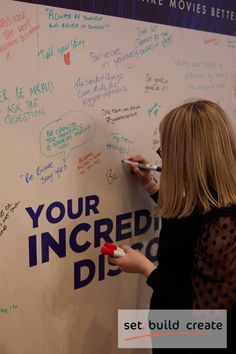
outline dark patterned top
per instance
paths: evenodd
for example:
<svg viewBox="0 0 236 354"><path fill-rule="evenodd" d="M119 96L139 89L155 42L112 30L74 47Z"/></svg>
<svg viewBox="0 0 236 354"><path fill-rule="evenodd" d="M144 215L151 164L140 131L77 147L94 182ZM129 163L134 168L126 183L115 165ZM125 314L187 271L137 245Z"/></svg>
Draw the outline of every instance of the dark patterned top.
<svg viewBox="0 0 236 354"><path fill-rule="evenodd" d="M236 344L235 328L236 324L236 204L230 207L215 209L205 215L200 215L196 213L188 217L179 219L162 219L162 225L159 238L159 245L157 254L158 266L149 276L146 283L153 289L150 306L151 309L228 309L228 348L234 348Z"/></svg>
<svg viewBox="0 0 236 354"><path fill-rule="evenodd" d="M214 309L231 309L236 300L236 217L222 216L212 220L205 225L203 233L199 237L194 254L193 272L192 276L193 292L193 308L199 309L197 308L205 309L209 308Z"/></svg>
<svg viewBox="0 0 236 354"><path fill-rule="evenodd" d="M147 280L147 284L152 287L154 291L151 301L151 308L164 308L169 309L174 308L225 309L229 310L236 306L236 204L230 207L215 209L205 215L200 215L196 213L188 217L180 219L162 219L162 226L159 239L159 244L157 256L158 266L150 275Z"/></svg>
<svg viewBox="0 0 236 354"><path fill-rule="evenodd" d="M227 319L227 344L229 351L236 350L236 338L235 334L236 318L236 205L227 208L215 209L205 215L194 214L182 219L162 219L162 225L159 238L159 245L157 254L158 266L149 276L146 283L153 289L150 306L151 309L227 309L228 314ZM152 352L158 354L160 350L154 348Z"/></svg>

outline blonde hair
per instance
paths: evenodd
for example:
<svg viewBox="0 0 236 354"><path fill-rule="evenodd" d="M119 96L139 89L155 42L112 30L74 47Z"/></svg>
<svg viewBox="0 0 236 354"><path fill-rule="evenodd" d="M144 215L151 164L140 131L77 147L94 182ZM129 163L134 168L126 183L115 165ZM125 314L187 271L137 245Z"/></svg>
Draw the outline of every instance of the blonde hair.
<svg viewBox="0 0 236 354"><path fill-rule="evenodd" d="M163 119L160 124L161 149L163 162L158 202L157 208L159 216L169 218L176 217L180 218L185 217L194 212L199 212L204 214L214 208L226 207L232 204L236 203L236 141L233 129L230 123L228 116L220 106L213 102L205 100L201 100L183 104L169 112Z"/></svg>

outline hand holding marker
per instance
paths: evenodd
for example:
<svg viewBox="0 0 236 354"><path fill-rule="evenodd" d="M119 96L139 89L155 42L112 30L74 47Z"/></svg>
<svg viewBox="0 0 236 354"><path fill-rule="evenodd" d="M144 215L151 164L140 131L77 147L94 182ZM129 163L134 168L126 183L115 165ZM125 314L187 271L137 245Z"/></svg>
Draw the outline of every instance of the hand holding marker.
<svg viewBox="0 0 236 354"><path fill-rule="evenodd" d="M113 244L114 243L105 242L103 247L100 249L101 254L105 254L110 256L112 257L116 257L118 258L124 256L126 253L123 249ZM124 163L136 166L142 169L158 171L159 172L161 172L162 168L158 166L150 164L142 163L130 160L122 160L122 163Z"/></svg>
<svg viewBox="0 0 236 354"><path fill-rule="evenodd" d="M162 168L156 165L148 164L141 163L129 160L122 160L123 163L134 165L142 169L152 170L156 171L161 172Z"/></svg>
<svg viewBox="0 0 236 354"><path fill-rule="evenodd" d="M101 249L101 254L105 254L113 257L117 257L117 258L121 257L126 254L124 250L121 248L117 246L112 243L105 242L103 247Z"/></svg>

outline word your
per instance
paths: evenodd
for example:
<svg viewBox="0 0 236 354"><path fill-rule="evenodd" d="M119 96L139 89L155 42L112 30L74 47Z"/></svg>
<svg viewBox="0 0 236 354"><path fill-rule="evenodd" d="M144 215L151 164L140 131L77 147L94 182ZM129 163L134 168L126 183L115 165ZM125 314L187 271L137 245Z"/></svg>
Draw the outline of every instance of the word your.
<svg viewBox="0 0 236 354"><path fill-rule="evenodd" d="M117 151L121 154L129 154L129 148L133 143L133 141L126 137L117 133L111 133L111 138L112 142L111 143L107 143L106 146L107 149L113 151Z"/></svg>
<svg viewBox="0 0 236 354"><path fill-rule="evenodd" d="M150 73L147 73L146 76L146 81L144 89L145 94L146 93L152 92L154 91L167 92L170 79L163 77L152 77Z"/></svg>
<svg viewBox="0 0 236 354"><path fill-rule="evenodd" d="M20 202L20 201L13 203L9 203L4 206L0 211L0 236L2 236L7 229L8 228L7 224L9 220L10 216L11 218L12 212L13 214L18 206L19 206Z"/></svg>
<svg viewBox="0 0 236 354"><path fill-rule="evenodd" d="M18 306L14 304L12 304L6 307L7 306L0 306L0 315L3 314L10 314L17 309Z"/></svg>
<svg viewBox="0 0 236 354"><path fill-rule="evenodd" d="M101 30L109 28L109 24L105 23L101 23L103 19L103 16L97 15L83 15L78 13L62 12L56 12L56 10L51 8L46 8L46 13L47 11L48 19L52 22L49 22L49 28L52 29L57 29L61 28L65 29L80 29L97 30Z"/></svg>
<svg viewBox="0 0 236 354"><path fill-rule="evenodd" d="M10 61L12 57L11 49L19 45L29 39L32 35L37 33L40 28L40 24L32 25L31 22L30 17L23 11L12 16L0 17L0 30L4 31L0 33L2 35L2 39L0 36L0 54L4 54L6 61Z"/></svg>
<svg viewBox="0 0 236 354"><path fill-rule="evenodd" d="M93 167L98 165L101 164L101 152L96 153L92 152L89 153L79 158L78 165L78 169L80 173L80 174L84 174L88 171L92 169Z"/></svg>
<svg viewBox="0 0 236 354"><path fill-rule="evenodd" d="M61 116L56 120L46 125L42 130L40 134L40 148L42 153L46 156L55 156L59 154L64 154L64 162L68 157L72 150L80 146L88 143L94 137L96 130L96 124L93 118L86 113L81 111L71 111L66 113Z"/></svg>
<svg viewBox="0 0 236 354"><path fill-rule="evenodd" d="M87 286L94 278L96 273L98 273L98 281L105 280L105 275L114 276L120 273L119 269L110 270L105 274L105 259L104 255L99 255L97 267L94 259L86 258L82 259L81 254L89 250L93 247L99 249L104 242L115 242L122 242L132 237L137 237L144 234L149 230L157 231L159 223L157 218L152 219L150 210L144 209L117 215L114 220L107 217L93 220L93 216L98 216L100 212L100 199L98 195L88 195L88 196L76 198L75 200L69 199L64 202L57 200L47 205L42 204L32 207L30 206L25 208L28 217L33 229L33 234L28 236L29 267L34 267L40 264L49 262L52 255L52 251L60 258L65 258L68 254L68 250L79 254L79 260L73 264L74 276L74 289L78 289ZM157 246L157 238L155 237L148 242L146 246L145 254L151 261L155 261L154 253L152 248ZM47 231L42 231L42 226L47 222L54 225L61 223L61 227L56 231L54 235ZM88 219L85 221L81 221L73 227L70 231L65 228L64 219L80 220L81 216ZM142 250L145 246L139 241L131 247ZM35 233L39 227L40 234Z"/></svg>
<svg viewBox="0 0 236 354"><path fill-rule="evenodd" d="M25 183L30 184L35 181L40 181L41 184L45 184L49 182L53 183L52 182L56 179L54 178L60 178L63 173L67 170L67 168L66 164L62 165L54 165L52 161L40 166L39 165L32 171L34 172L27 172L19 176L24 180Z"/></svg>
<svg viewBox="0 0 236 354"><path fill-rule="evenodd" d="M102 114L105 118L106 122L110 124L114 124L115 122L130 119L137 118L138 116L138 110L141 108L138 104L137 106L133 105L135 106L130 106L122 108L104 109L102 109Z"/></svg>
<svg viewBox="0 0 236 354"><path fill-rule="evenodd" d="M68 56L68 51L75 49L80 49L80 48L84 50L85 48L85 40L83 39L77 39L76 37L71 40L71 41L64 44L56 48L54 48L52 44L48 49L40 49L38 53L38 55L41 59L46 60L48 60L57 55L63 56L67 54Z"/></svg>
<svg viewBox="0 0 236 354"><path fill-rule="evenodd" d="M122 73L113 74L108 72L107 73L97 74L93 77L78 78L75 83L74 86L77 92L77 96L81 99L84 107L94 107L95 103L103 99L122 93L128 92L128 88L120 83L125 79Z"/></svg>

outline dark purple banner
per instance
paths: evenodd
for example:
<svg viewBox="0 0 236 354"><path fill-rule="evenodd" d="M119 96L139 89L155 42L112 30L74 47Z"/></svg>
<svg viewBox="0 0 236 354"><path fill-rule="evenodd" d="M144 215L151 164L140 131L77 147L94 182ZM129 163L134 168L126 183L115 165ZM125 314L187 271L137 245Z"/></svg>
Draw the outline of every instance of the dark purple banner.
<svg viewBox="0 0 236 354"><path fill-rule="evenodd" d="M83 11L113 16L133 19L150 22L163 24L180 27L193 29L216 33L226 34L236 36L236 0L73 0L28 0L30 1L23 1L32 3Z"/></svg>

